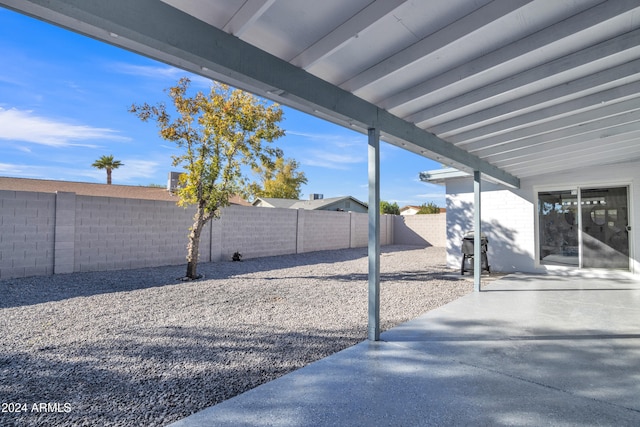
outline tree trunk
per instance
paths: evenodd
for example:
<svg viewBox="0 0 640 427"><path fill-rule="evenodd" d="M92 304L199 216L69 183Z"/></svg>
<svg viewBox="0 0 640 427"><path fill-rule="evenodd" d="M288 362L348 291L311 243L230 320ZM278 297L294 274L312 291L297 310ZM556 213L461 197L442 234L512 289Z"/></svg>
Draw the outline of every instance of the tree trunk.
<svg viewBox="0 0 640 427"><path fill-rule="evenodd" d="M108 168L106 169L107 175L107 184L110 185L112 184L112 170Z"/></svg>
<svg viewBox="0 0 640 427"><path fill-rule="evenodd" d="M200 235L208 219L204 211L204 207L199 205L194 216L194 223L190 230L189 236L189 240L187 248L187 266L186 277L189 279L196 279L200 277L197 273L197 267L199 252Z"/></svg>

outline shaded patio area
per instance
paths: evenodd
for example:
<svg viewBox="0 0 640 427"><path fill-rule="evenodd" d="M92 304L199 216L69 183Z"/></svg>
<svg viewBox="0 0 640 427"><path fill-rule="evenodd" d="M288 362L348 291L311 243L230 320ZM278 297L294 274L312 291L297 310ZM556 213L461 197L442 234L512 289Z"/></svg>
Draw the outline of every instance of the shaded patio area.
<svg viewBox="0 0 640 427"><path fill-rule="evenodd" d="M177 422L173 426L248 425L304 426L333 425L390 426L443 425L640 425L640 329L640 280L622 273L585 273L565 275L509 275L486 286L484 292L471 294L384 333L380 342L364 342Z"/></svg>

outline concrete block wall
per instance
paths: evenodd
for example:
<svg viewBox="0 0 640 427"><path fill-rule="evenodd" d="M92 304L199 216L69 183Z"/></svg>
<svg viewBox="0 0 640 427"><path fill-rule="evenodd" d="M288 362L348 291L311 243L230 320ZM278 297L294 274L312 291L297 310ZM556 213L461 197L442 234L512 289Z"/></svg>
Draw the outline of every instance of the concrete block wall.
<svg viewBox="0 0 640 427"><path fill-rule="evenodd" d="M188 229L192 223L193 209L185 210L171 202L86 196L77 196L75 219L74 271L98 271L135 268L174 264L185 262ZM204 258L208 258L210 245L209 238L210 233L205 229L201 238L200 254Z"/></svg>
<svg viewBox="0 0 640 427"><path fill-rule="evenodd" d="M184 209L171 202L84 196L79 196L73 193L40 193L0 191L0 279L75 272L126 269L185 263L188 231L193 221L194 208ZM200 261L205 262L231 259L232 253L239 251L245 259L259 257L368 246L368 215L359 213L297 210L232 206L224 209L220 218L210 222L202 232L200 243ZM381 244L404 243L394 238L396 217L384 214L381 218Z"/></svg>
<svg viewBox="0 0 640 427"><path fill-rule="evenodd" d="M350 247L366 247L368 244L368 214L360 213L350 213L351 217L351 230ZM393 244L393 227L395 215L381 215L380 220L380 237L381 245L386 245Z"/></svg>
<svg viewBox="0 0 640 427"><path fill-rule="evenodd" d="M75 221L76 215L76 193L60 192L56 194L55 207L55 223L54 234L55 238L54 247L54 262L53 269L54 274L70 273L75 271L75 235L76 225Z"/></svg>
<svg viewBox="0 0 640 427"><path fill-rule="evenodd" d="M212 234L211 261L230 260L234 252L239 251L245 259L258 257L357 247L366 247L368 243L368 215L361 213L298 210L232 206L224 209L221 218L212 222ZM381 219L381 245L392 244L393 238L391 233L393 216L383 215Z"/></svg>
<svg viewBox="0 0 640 427"><path fill-rule="evenodd" d="M297 218L298 210L248 207L242 206L231 206L224 209L219 220L213 220L213 228L219 230L212 242L212 252L218 247L217 256L213 257L212 261L217 261L221 259L231 259L234 252L238 251L246 258L281 255L296 253Z"/></svg>
<svg viewBox="0 0 640 427"><path fill-rule="evenodd" d="M362 213L350 213L351 217L350 220L351 224L350 237L350 247L354 248L357 247L364 247L368 245L368 214ZM381 236L384 235L381 231Z"/></svg>
<svg viewBox="0 0 640 427"><path fill-rule="evenodd" d="M350 248L350 231L351 233L350 214L343 212L298 210L299 231L298 238L298 253L346 248Z"/></svg>
<svg viewBox="0 0 640 427"><path fill-rule="evenodd" d="M415 215L397 216L394 217L393 240L395 244L424 245L442 247L446 247L446 234L445 230L446 224L446 213L438 214Z"/></svg>
<svg viewBox="0 0 640 427"><path fill-rule="evenodd" d="M55 194L9 191L0 190L0 279L33 275L46 275L54 273L54 247L56 203Z"/></svg>

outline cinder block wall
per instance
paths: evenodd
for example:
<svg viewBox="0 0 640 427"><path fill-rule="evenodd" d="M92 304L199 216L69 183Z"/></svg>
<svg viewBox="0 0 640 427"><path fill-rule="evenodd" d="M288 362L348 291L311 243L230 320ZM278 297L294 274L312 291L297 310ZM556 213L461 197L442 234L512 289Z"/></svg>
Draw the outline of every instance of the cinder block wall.
<svg viewBox="0 0 640 427"><path fill-rule="evenodd" d="M171 202L84 196L61 192L55 194L26 192L0 191L0 279L75 272L125 269L185 263L188 230L195 210L181 208ZM368 215L359 213L297 210L231 206L223 210L221 218L210 222L202 232L200 243L200 260L204 262L231 259L233 252L240 251L245 259L257 257L368 246ZM444 233L444 223L439 233L427 214L398 225L398 217L383 215L381 219L381 245L400 243L442 245L434 236ZM409 239L419 232L428 236L423 239ZM394 237L398 228L406 237ZM430 225L425 226L418 224L426 219Z"/></svg>
<svg viewBox="0 0 640 427"><path fill-rule="evenodd" d="M368 214L362 213L350 213L351 217L350 243L350 247L364 247L368 245ZM386 234L381 231L381 237Z"/></svg>
<svg viewBox="0 0 640 427"><path fill-rule="evenodd" d="M393 242L396 244L425 245L441 247L446 247L446 234L445 230L446 224L446 213L438 214L415 215L399 216L394 216Z"/></svg>
<svg viewBox="0 0 640 427"><path fill-rule="evenodd" d="M299 231L298 240L298 253L345 248L350 248L350 235L351 229L350 220L351 216L348 213L342 212L299 210L298 211Z"/></svg>
<svg viewBox="0 0 640 427"><path fill-rule="evenodd" d="M212 251L217 254L210 260L217 261L224 259L231 259L234 252L239 251L246 258L280 255L296 253L297 218L298 210L264 208L237 206L231 206L224 209L219 220L213 220L213 238Z"/></svg>
<svg viewBox="0 0 640 427"><path fill-rule="evenodd" d="M351 217L351 239L350 247L366 247L368 244L368 214L362 213L350 213ZM386 245L393 244L393 229L394 215L381 215L380 220L380 237L381 245Z"/></svg>
<svg viewBox="0 0 640 427"><path fill-rule="evenodd" d="M54 257L55 207L56 198L54 194L8 191L0 190L0 279L33 275L44 275L53 274Z"/></svg>
<svg viewBox="0 0 640 427"><path fill-rule="evenodd" d="M181 263L185 261L188 229L192 224L193 209L184 209L171 202L86 196L76 196L75 220L74 271L96 271L137 268ZM208 228L202 232L200 244L200 254L203 259L209 259L210 243L210 233Z"/></svg>

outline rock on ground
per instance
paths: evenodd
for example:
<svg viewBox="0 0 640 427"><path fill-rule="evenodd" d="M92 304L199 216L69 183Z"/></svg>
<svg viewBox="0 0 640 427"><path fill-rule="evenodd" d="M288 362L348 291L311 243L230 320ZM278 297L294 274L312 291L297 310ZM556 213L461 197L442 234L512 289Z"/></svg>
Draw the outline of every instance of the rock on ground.
<svg viewBox="0 0 640 427"><path fill-rule="evenodd" d="M240 262L203 263L198 267L205 279L189 282L180 281L185 266L59 275L0 281L0 334L0 403L13 404L11 412L0 413L0 425L55 425L152 426L168 424L366 339L367 333L367 248L359 248L244 260ZM444 248L428 247L386 246L381 257L381 321L383 331L471 292L473 283L446 268Z"/></svg>

